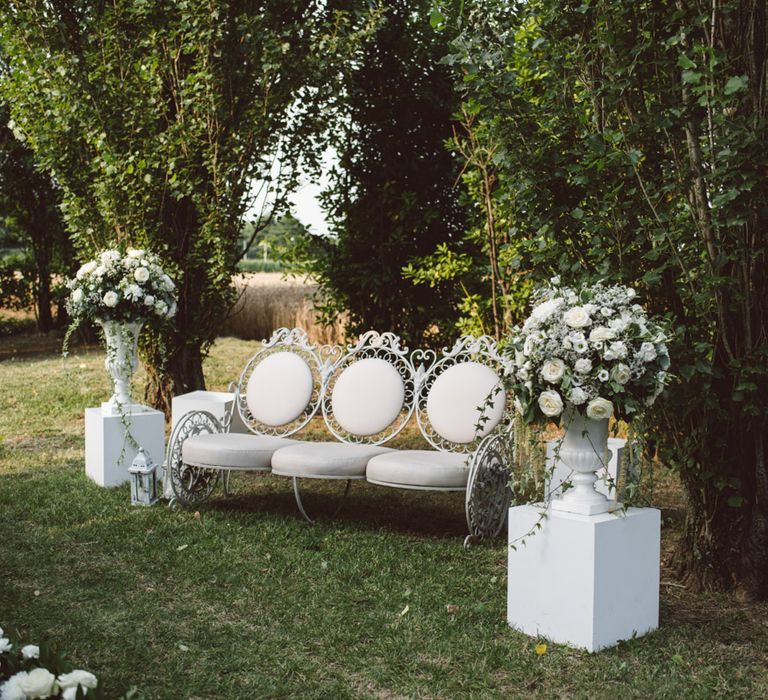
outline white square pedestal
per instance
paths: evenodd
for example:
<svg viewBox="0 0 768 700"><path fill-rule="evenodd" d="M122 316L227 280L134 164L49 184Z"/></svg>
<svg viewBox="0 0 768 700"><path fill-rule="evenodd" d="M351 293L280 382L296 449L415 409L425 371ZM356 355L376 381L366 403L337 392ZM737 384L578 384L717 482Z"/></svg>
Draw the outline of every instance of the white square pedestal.
<svg viewBox="0 0 768 700"><path fill-rule="evenodd" d="M178 421L188 412L199 410L208 411L222 422L227 409L233 408L234 410L230 432L241 433L249 432L248 428L243 423L238 410L234 405L234 393L229 392L207 391L201 390L191 392L173 397L172 402L172 410L171 431L175 428Z"/></svg>
<svg viewBox="0 0 768 700"><path fill-rule="evenodd" d="M131 443L127 438L121 415L111 415L98 407L85 409L85 451L86 473L89 478L101 486L113 487L129 481L128 470L138 450ZM134 440L148 452L155 463L161 465L164 459L164 413L145 406L133 405L126 409L125 419Z"/></svg>
<svg viewBox="0 0 768 700"><path fill-rule="evenodd" d="M541 509L535 506L510 507L508 522L510 544L515 543L517 549L508 551L508 624L530 636L543 636L555 642L593 651L614 645L620 641L641 635L658 628L660 556L660 511L648 508L631 508L627 511L588 516L550 510L539 531L525 538L525 546L516 540L530 531L538 520Z"/></svg>

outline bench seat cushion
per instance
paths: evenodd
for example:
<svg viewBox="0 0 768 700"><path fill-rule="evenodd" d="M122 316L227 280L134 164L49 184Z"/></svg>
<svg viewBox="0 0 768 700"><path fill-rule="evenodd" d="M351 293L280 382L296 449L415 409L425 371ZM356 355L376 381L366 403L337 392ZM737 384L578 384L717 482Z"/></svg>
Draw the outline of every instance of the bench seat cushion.
<svg viewBox="0 0 768 700"><path fill-rule="evenodd" d="M269 471L272 455L279 448L296 443L295 440L277 437L248 434L225 433L223 434L203 434L192 436L185 440L182 446L182 460L187 464L204 467L217 467L238 470Z"/></svg>
<svg viewBox="0 0 768 700"><path fill-rule="evenodd" d="M301 478L324 478L331 479L342 478L347 479L364 478L368 461L375 456L393 452L390 448L366 445L359 445L331 442L307 442L284 447L276 451L272 457L272 472L277 475Z"/></svg>
<svg viewBox="0 0 768 700"><path fill-rule="evenodd" d="M373 483L409 489L466 489L469 472L468 463L469 455L427 450L403 450L380 455L370 460L367 467L367 480Z"/></svg>

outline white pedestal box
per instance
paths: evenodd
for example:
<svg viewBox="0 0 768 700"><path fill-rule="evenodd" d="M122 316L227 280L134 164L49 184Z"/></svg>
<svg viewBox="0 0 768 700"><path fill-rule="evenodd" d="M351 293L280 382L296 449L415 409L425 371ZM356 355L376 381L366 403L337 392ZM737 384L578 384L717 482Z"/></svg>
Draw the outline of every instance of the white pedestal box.
<svg viewBox="0 0 768 700"><path fill-rule="evenodd" d="M508 624L524 633L593 652L658 628L660 557L660 511L648 508L637 508L589 516L550 510L539 531L525 538L525 546L516 540L530 531L540 517L541 508L536 506L510 507L508 522L510 543L517 547L508 551Z"/></svg>
<svg viewBox="0 0 768 700"><path fill-rule="evenodd" d="M172 397L172 408L171 433L184 415L192 411L206 411L210 413L220 421L223 421L226 411L234 409L230 431L234 433L249 433L248 429L243 422L237 409L234 405L234 394L230 392L224 392L199 390ZM163 481L163 496L170 499L173 495L170 479L165 479L165 469L161 469L158 475ZM155 460L160 464L164 463L164 457L160 460Z"/></svg>
<svg viewBox="0 0 768 700"><path fill-rule="evenodd" d="M608 438L608 462L606 467L596 472L598 479L595 483L595 490L603 494L610 499L620 500L628 478L632 478L632 464L628 468L628 474L620 474L620 467L624 458L624 452L627 448L626 440L618 438ZM564 481L568 481L572 474L571 470L561 462L557 462L552 473L551 485L546 488L553 498L559 498L561 494L561 487ZM546 470L548 474L551 469L557 444L560 440L555 439L547 441L546 448ZM618 487L619 493L617 498L616 489L609 485L609 480L606 476L610 477L610 481Z"/></svg>
<svg viewBox="0 0 768 700"><path fill-rule="evenodd" d="M248 429L243 423L238 410L234 406L234 394L230 392L207 391L201 390L191 392L173 397L172 402L172 410L171 431L175 428L178 421L188 412L199 410L208 411L222 422L227 409L234 408L234 412L230 432L239 433L248 433Z"/></svg>
<svg viewBox="0 0 768 700"><path fill-rule="evenodd" d="M117 486L129 480L129 468L138 451L127 438L123 420L119 414L114 414L99 407L85 409L85 451L86 473L89 478L99 485L108 487ZM134 440L149 453L154 463L161 464L164 458L164 414L149 407L133 404L125 408L125 419Z"/></svg>

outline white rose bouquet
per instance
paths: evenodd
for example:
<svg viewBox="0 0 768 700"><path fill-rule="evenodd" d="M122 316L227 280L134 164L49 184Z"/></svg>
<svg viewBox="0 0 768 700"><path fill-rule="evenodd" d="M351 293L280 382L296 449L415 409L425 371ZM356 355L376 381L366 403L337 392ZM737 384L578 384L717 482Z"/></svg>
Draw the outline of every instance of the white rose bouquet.
<svg viewBox="0 0 768 700"><path fill-rule="evenodd" d="M72 319L72 324L74 328L84 321L117 321L121 322L160 321L172 318L176 312L176 293L175 284L162 268L158 257L144 250L130 249L124 252L114 249L102 251L94 260L82 265L74 279L67 282L70 292L67 309Z"/></svg>
<svg viewBox="0 0 768 700"><path fill-rule="evenodd" d="M0 627L0 700L27 700L41 698L48 698L60 700L99 700L103 696L95 675L87 671L79 669L72 670L62 655L45 645L28 644L23 646L10 640Z"/></svg>
<svg viewBox="0 0 768 700"><path fill-rule="evenodd" d="M636 292L631 288L598 284L580 291L559 286L559 278L553 278L551 287L539 290L534 295L534 307L524 325L513 330L505 352L511 363L507 380L508 388L516 397L515 406L526 422L557 420L569 404L587 418L598 420L613 417L628 420L654 403L668 381L669 356L666 344L667 337L661 325L648 318L642 306L636 303Z"/></svg>

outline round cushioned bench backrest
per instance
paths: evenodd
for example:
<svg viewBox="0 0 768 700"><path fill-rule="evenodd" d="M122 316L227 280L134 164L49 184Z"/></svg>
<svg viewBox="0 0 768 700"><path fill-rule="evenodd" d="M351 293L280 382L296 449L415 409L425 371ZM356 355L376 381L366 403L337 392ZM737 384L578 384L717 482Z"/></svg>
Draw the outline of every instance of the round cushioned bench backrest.
<svg viewBox="0 0 768 700"><path fill-rule="evenodd" d="M427 395L427 414L435 432L448 441L463 444L467 444L490 433L502 419L506 400L506 392L500 388L500 377L489 367L474 360L453 365L444 371L436 378Z"/></svg>
<svg viewBox="0 0 768 700"><path fill-rule="evenodd" d="M380 335L374 332L368 332L336 363L328 383L323 400L323 413L328 428L336 437L344 442L382 444L399 432L409 417L413 392L409 387L412 373L407 358L407 350L400 347L398 338L390 333Z"/></svg>
<svg viewBox="0 0 768 700"><path fill-rule="evenodd" d="M279 329L251 359L241 375L237 392L237 405L244 423L253 433L266 435L286 436L296 432L307 423L318 410L320 402L320 359L304 332L297 329Z"/></svg>
<svg viewBox="0 0 768 700"><path fill-rule="evenodd" d="M495 343L488 337L477 339L466 337L457 341L456 345L427 369L419 388L417 399L417 417L419 426L425 438L437 449L454 452L471 452L482 438L491 432L504 418L507 406L507 396L502 386L501 377L503 370L502 361L496 350Z"/></svg>
<svg viewBox="0 0 768 700"><path fill-rule="evenodd" d="M255 366L247 382L246 395L246 403L252 415L256 420L269 426L281 426L292 422L302 414L309 403L312 395L313 383L312 371L306 361L297 354L286 351L280 351L268 356Z"/></svg>

